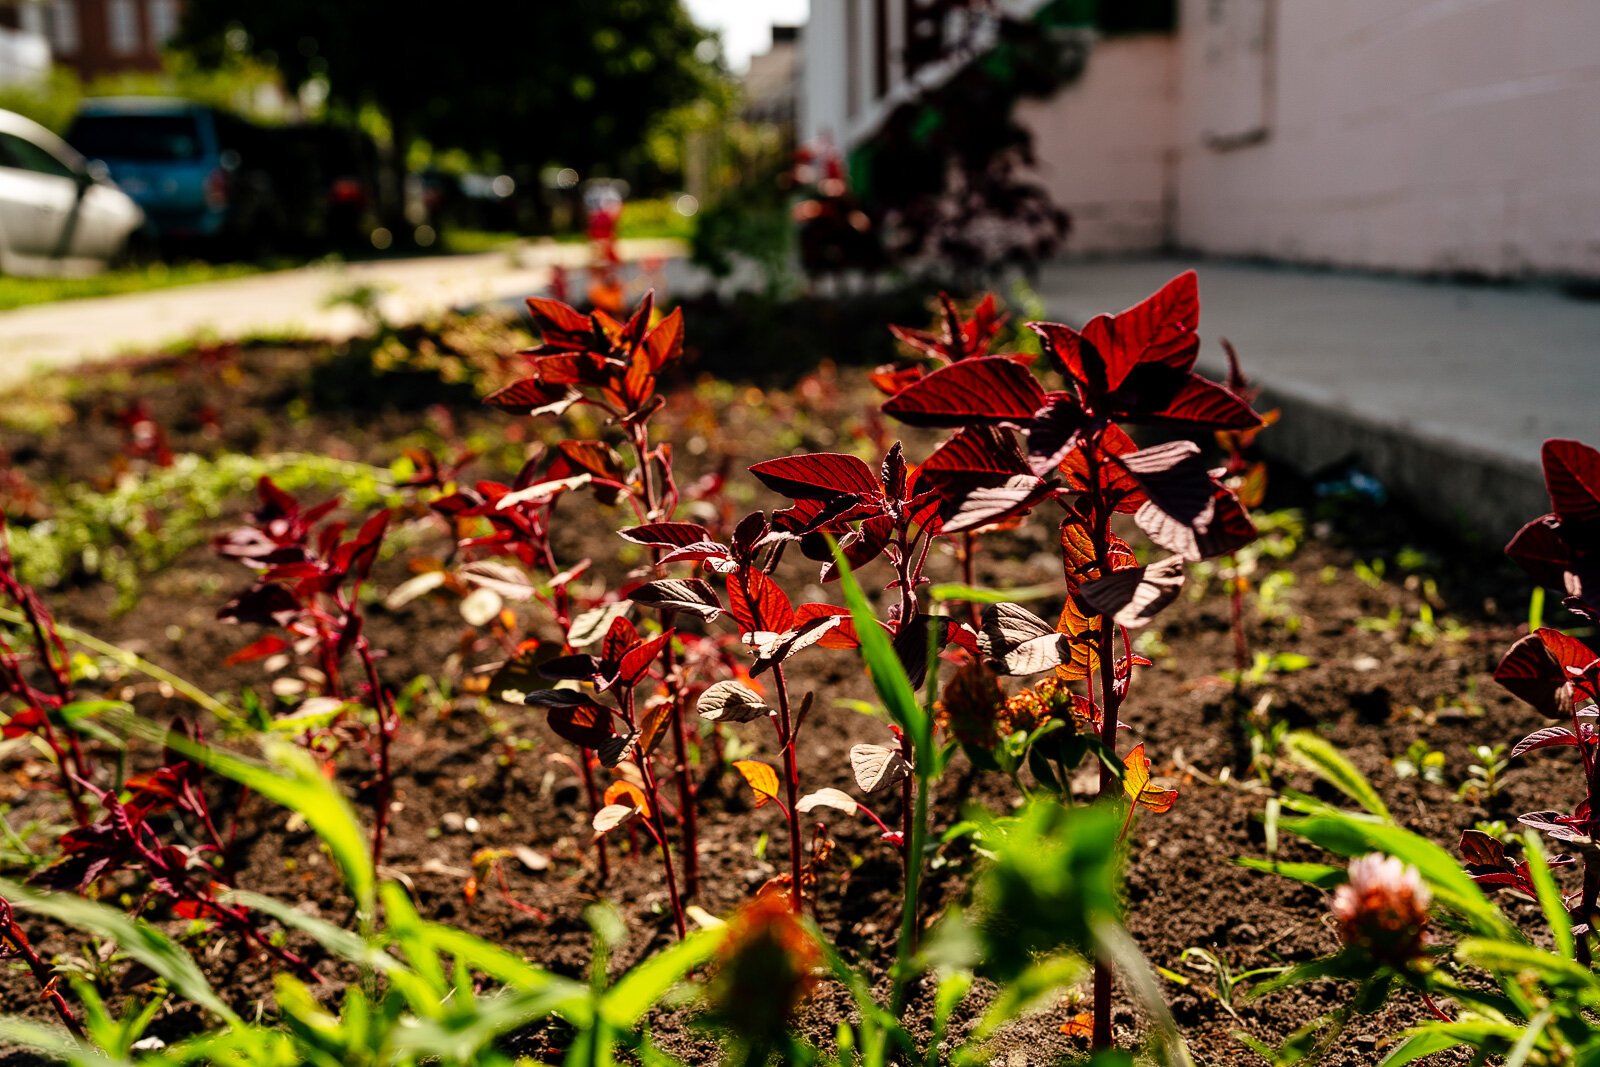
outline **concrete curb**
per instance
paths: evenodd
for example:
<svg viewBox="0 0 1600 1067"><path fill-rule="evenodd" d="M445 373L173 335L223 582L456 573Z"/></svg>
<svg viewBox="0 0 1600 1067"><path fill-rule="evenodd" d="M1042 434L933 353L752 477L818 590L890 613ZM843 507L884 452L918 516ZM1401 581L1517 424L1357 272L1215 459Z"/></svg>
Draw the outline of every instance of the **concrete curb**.
<svg viewBox="0 0 1600 1067"><path fill-rule="evenodd" d="M1382 483L1392 495L1460 537L1465 543L1498 550L1524 523L1550 509L1539 467L1480 452L1456 442L1442 441L1406 427L1387 424L1301 396L1288 387L1264 389L1258 408L1281 410L1282 419L1258 439L1264 453L1307 475L1353 458Z"/></svg>
<svg viewBox="0 0 1600 1067"><path fill-rule="evenodd" d="M1204 344L1199 370L1217 380L1227 372L1214 339L1225 335L1238 343L1248 373L1265 391L1258 407L1281 409L1282 420L1259 438L1263 452L1308 475L1351 460L1384 484L1391 495L1463 541L1497 551L1519 527L1550 508L1538 460L1540 442L1549 437L1597 437L1592 361L1600 328L1600 307L1537 289L1472 287L1234 263L1157 259L1055 264L1045 270L1039 289L1052 318L1080 325L1097 312L1127 307L1188 266L1199 270Z"/></svg>

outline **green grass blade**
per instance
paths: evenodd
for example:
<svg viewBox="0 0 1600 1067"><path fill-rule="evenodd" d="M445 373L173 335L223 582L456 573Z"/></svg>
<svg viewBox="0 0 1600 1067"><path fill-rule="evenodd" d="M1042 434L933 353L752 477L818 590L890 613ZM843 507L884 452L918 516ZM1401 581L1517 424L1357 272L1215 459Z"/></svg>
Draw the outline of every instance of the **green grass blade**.
<svg viewBox="0 0 1600 1067"><path fill-rule="evenodd" d="M246 890L233 889L219 895L220 903L237 905L272 917L286 927L307 934L328 952L347 961L372 970L387 971L400 966L399 962L359 934L305 913L283 901Z"/></svg>
<svg viewBox="0 0 1600 1067"><path fill-rule="evenodd" d="M1306 862L1280 862L1252 857L1240 857L1235 861L1238 865L1255 870L1270 873L1330 890L1346 880L1345 868L1332 865Z"/></svg>
<svg viewBox="0 0 1600 1067"><path fill-rule="evenodd" d="M61 1028L14 1016L0 1016L0 1043L26 1049L77 1067L120 1067L128 1061L110 1057L81 1043L70 1034Z"/></svg>
<svg viewBox="0 0 1600 1067"><path fill-rule="evenodd" d="M367 837L346 797L324 776L310 755L290 742L273 738L262 738L267 762L258 761L198 742L133 714L121 718L119 729L169 747L218 774L247 787L272 802L299 813L329 849L363 915L374 914L376 882Z"/></svg>
<svg viewBox="0 0 1600 1067"><path fill-rule="evenodd" d="M609 1023L617 1027L631 1030L645 1014L693 970L710 959L725 939L726 933L716 930L703 930L691 934L682 941L631 969L602 997L600 1009Z"/></svg>
<svg viewBox="0 0 1600 1067"><path fill-rule="evenodd" d="M71 894L59 893L42 893L6 879L0 879L0 894L18 908L54 919L76 929L112 940L129 956L161 977L182 996L232 1025L240 1023L239 1017L215 992L191 956L180 946L148 923L131 918L122 912Z"/></svg>
<svg viewBox="0 0 1600 1067"><path fill-rule="evenodd" d="M1284 746L1294 761L1317 774L1371 813L1387 820L1392 817L1378 793L1363 774L1331 744L1317 735L1298 730L1284 737Z"/></svg>
<svg viewBox="0 0 1600 1067"><path fill-rule="evenodd" d="M1416 868L1430 886L1438 903L1471 922L1479 932L1515 939L1520 937L1508 921L1471 879L1456 858L1432 841L1395 826L1371 821L1359 816L1335 813L1283 820L1280 829L1298 835L1340 856L1352 858L1371 852L1380 852L1397 857Z"/></svg>
<svg viewBox="0 0 1600 1067"><path fill-rule="evenodd" d="M887 634L879 622L874 609L855 577L837 543L830 542L838 570L843 598L852 615L864 660L875 688L894 722L911 738L920 775L931 774L936 758L932 736L932 719L923 708Z"/></svg>
<svg viewBox="0 0 1600 1067"><path fill-rule="evenodd" d="M1058 583L1048 583L1010 589L990 589L958 583L937 583L929 587L929 598L936 602L960 602L985 604L1018 603L1040 600L1061 596L1062 586Z"/></svg>
<svg viewBox="0 0 1600 1067"><path fill-rule="evenodd" d="M1566 959L1575 959L1575 940L1572 929L1571 916L1563 900L1563 896L1552 875L1538 834L1530 829L1524 835L1526 858L1530 875L1559 953Z"/></svg>

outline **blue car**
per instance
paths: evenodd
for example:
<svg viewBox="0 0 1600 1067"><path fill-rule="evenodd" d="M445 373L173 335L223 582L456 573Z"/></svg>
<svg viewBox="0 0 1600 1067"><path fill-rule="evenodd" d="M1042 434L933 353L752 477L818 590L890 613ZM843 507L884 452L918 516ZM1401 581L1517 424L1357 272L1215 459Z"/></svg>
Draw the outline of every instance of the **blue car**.
<svg viewBox="0 0 1600 1067"><path fill-rule="evenodd" d="M275 195L270 150L262 129L214 107L182 100L154 98L99 98L84 102L65 137L86 158L102 162L116 183L144 210L151 235L162 245L195 244L229 254L259 255L282 243L286 227L283 210Z"/></svg>

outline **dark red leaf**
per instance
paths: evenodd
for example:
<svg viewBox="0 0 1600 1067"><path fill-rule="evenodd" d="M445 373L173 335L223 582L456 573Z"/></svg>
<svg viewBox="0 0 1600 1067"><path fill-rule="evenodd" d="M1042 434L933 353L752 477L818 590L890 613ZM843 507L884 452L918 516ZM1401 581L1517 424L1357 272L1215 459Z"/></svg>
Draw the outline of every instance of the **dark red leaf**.
<svg viewBox="0 0 1600 1067"><path fill-rule="evenodd" d="M1546 748L1568 746L1577 747L1579 743L1577 735L1569 727L1559 726L1551 726L1535 731L1519 741L1509 754L1513 757L1519 756L1528 752Z"/></svg>
<svg viewBox="0 0 1600 1067"><path fill-rule="evenodd" d="M253 587L226 604L218 613L218 619L225 622L251 623L262 625L282 624L302 609L296 596L282 585L262 584Z"/></svg>
<svg viewBox="0 0 1600 1067"><path fill-rule="evenodd" d="M224 661L224 666L230 667L266 658L287 650L291 647L289 642L276 634L270 634L230 654Z"/></svg>
<svg viewBox="0 0 1600 1067"><path fill-rule="evenodd" d="M727 581L729 610L745 631L769 631L779 633L792 629L794 622L794 610L788 597L770 577L758 569L746 568L730 576Z"/></svg>
<svg viewBox="0 0 1600 1067"><path fill-rule="evenodd" d="M1520 565L1536 583L1551 589L1562 590L1566 587L1566 575L1576 564L1576 554L1559 533L1560 520L1555 514L1549 514L1531 521L1516 533L1505 549L1506 554Z"/></svg>
<svg viewBox="0 0 1600 1067"><path fill-rule="evenodd" d="M548 710L547 721L552 731L567 741L586 749L599 749L614 737L609 711L592 702L576 705L553 706Z"/></svg>
<svg viewBox="0 0 1600 1067"><path fill-rule="evenodd" d="M993 426L973 426L961 429L936 449L919 468L922 477L930 481L935 488L942 488L946 477L958 478L972 474L995 474L1004 475L1028 473L1029 469L1015 440L1009 432Z"/></svg>
<svg viewBox="0 0 1600 1067"><path fill-rule="evenodd" d="M1114 461L1128 471L1148 497L1150 506L1157 508L1173 521L1190 527L1206 524L1214 510L1215 485L1197 446L1193 441L1178 440L1117 456Z"/></svg>
<svg viewBox="0 0 1600 1067"><path fill-rule="evenodd" d="M1506 868L1510 867L1503 844L1497 839L1482 831L1476 830L1464 830L1458 847L1468 867Z"/></svg>
<svg viewBox="0 0 1600 1067"><path fill-rule="evenodd" d="M490 394L484 400L485 404L516 414L529 415L556 414L564 410L581 397L579 392L568 384L547 384L536 378L531 377L517 381Z"/></svg>
<svg viewBox="0 0 1600 1067"><path fill-rule="evenodd" d="M1221 430L1246 430L1261 426L1261 417L1251 407L1224 387L1193 374L1188 374L1164 403L1151 403L1133 408L1118 408L1118 414L1132 421Z"/></svg>
<svg viewBox="0 0 1600 1067"><path fill-rule="evenodd" d="M1088 611L1113 618L1119 625L1130 628L1145 625L1178 596L1184 580L1184 562L1179 556L1172 556L1148 566L1115 571L1111 575L1084 583L1077 591L1077 597Z"/></svg>
<svg viewBox="0 0 1600 1067"><path fill-rule="evenodd" d="M1552 439L1544 442L1541 453L1546 483L1554 511L1564 524L1579 526L1600 524L1600 451L1574 440Z"/></svg>
<svg viewBox="0 0 1600 1067"><path fill-rule="evenodd" d="M550 299L530 297L526 303L535 328L539 333L546 351L585 351L595 344L593 323L590 318L564 303Z"/></svg>
<svg viewBox="0 0 1600 1067"><path fill-rule="evenodd" d="M1028 369L1006 357L993 356L967 359L930 373L882 406L885 413L911 425L951 427L987 423L1025 424L1044 403L1046 393Z"/></svg>
<svg viewBox="0 0 1600 1067"><path fill-rule="evenodd" d="M553 658L538 665L538 671L543 677L552 680L595 681L600 670L600 663L595 657L587 654L575 654Z"/></svg>
<svg viewBox="0 0 1600 1067"><path fill-rule="evenodd" d="M618 680L621 684L630 686L635 685L645 676L651 665L674 635L674 631L669 629L653 638L635 645L624 654L619 663Z"/></svg>
<svg viewBox="0 0 1600 1067"><path fill-rule="evenodd" d="M652 547L677 548L700 542L712 541L712 535L703 525L690 522L657 522L618 530L618 536L633 543Z"/></svg>
<svg viewBox="0 0 1600 1067"><path fill-rule="evenodd" d="M681 308L676 308L658 322L645 338L644 345L651 371L658 371L681 356L683 349L683 318Z"/></svg>
<svg viewBox="0 0 1600 1067"><path fill-rule="evenodd" d="M1136 365L1158 363L1183 371L1192 367L1198 346L1197 330L1200 311L1196 273L1187 271L1174 278L1151 296L1115 315L1100 315L1089 321L1082 330L1082 338L1105 360L1106 388L1115 391Z"/></svg>
<svg viewBox="0 0 1600 1067"><path fill-rule="evenodd" d="M813 619L836 616L840 620L838 625L826 630L818 642L821 647L836 650L852 650L859 647L859 640L848 608L824 603L805 603L796 607L792 628L796 630L804 629Z"/></svg>
<svg viewBox="0 0 1600 1067"><path fill-rule="evenodd" d="M1048 497L1053 490L1048 483L1031 474L1010 475L996 484L974 486L941 510L942 532L949 534L968 531L1002 522L1027 512Z"/></svg>
<svg viewBox="0 0 1600 1067"><path fill-rule="evenodd" d="M611 624L601 642L600 659L603 664L612 665L619 664L628 650L638 643L640 639L636 627L625 616L616 618Z"/></svg>
<svg viewBox="0 0 1600 1067"><path fill-rule="evenodd" d="M1048 477L1080 443L1080 434L1088 425L1088 419L1078 402L1064 393L1050 393L1046 403L1031 419L1027 428L1028 462L1033 473L1041 477Z"/></svg>
<svg viewBox="0 0 1600 1067"><path fill-rule="evenodd" d="M1574 705L1574 677L1569 668L1582 672L1593 664L1596 655L1582 643L1555 630L1546 628L1521 638L1507 652L1494 672L1493 678L1514 695L1550 718L1563 719L1571 715Z"/></svg>
<svg viewBox="0 0 1600 1067"><path fill-rule="evenodd" d="M1117 512L1132 513L1147 500L1137 481L1114 461L1114 457L1137 451L1138 446L1124 430L1112 423L1101 435L1099 447L1095 454L1095 480L1101 493L1106 496ZM1081 494L1093 491L1090 476L1088 449L1080 448L1069 453L1060 465L1060 471L1065 476L1066 486L1071 492Z"/></svg>
<svg viewBox="0 0 1600 1067"><path fill-rule="evenodd" d="M642 585L628 592L627 596L636 603L669 611L679 611L694 615L708 622L713 621L722 611L721 603L714 588L702 579L665 579Z"/></svg>
<svg viewBox="0 0 1600 1067"><path fill-rule="evenodd" d="M826 500L843 493L869 498L882 495L882 484L865 462L852 455L832 453L813 453L775 459L755 464L748 469L768 487L795 500Z"/></svg>
<svg viewBox="0 0 1600 1067"><path fill-rule="evenodd" d="M1214 492L1210 514L1186 524L1174 520L1152 502L1147 502L1134 513L1135 522L1152 541L1183 559L1191 561L1213 558L1235 552L1255 539L1257 532L1251 519L1234 494L1223 486L1213 483Z"/></svg>
<svg viewBox="0 0 1600 1067"><path fill-rule="evenodd" d="M658 562L658 567L684 562L727 561L730 557L730 552L727 546L713 541L706 541L693 543L665 553Z"/></svg>

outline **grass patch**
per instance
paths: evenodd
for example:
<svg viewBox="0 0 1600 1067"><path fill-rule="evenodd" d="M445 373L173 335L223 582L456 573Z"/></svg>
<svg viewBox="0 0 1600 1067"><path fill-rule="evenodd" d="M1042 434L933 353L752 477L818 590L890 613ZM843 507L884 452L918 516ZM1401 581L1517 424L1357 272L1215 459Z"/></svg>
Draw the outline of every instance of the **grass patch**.
<svg viewBox="0 0 1600 1067"><path fill-rule="evenodd" d="M676 197L667 197L627 201L618 228L618 237L623 238L673 238L688 242L693 240L696 229L696 217L685 216L676 210Z"/></svg>
<svg viewBox="0 0 1600 1067"><path fill-rule="evenodd" d="M513 232L484 230L451 227L446 230L443 243L450 253L474 254L490 252L511 248L525 238Z"/></svg>
<svg viewBox="0 0 1600 1067"><path fill-rule="evenodd" d="M31 305L68 300L148 291L246 276L273 269L277 264L192 262L177 264L154 263L135 267L121 268L83 277L0 277L0 310L9 310Z"/></svg>

